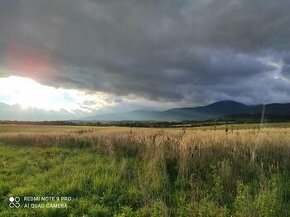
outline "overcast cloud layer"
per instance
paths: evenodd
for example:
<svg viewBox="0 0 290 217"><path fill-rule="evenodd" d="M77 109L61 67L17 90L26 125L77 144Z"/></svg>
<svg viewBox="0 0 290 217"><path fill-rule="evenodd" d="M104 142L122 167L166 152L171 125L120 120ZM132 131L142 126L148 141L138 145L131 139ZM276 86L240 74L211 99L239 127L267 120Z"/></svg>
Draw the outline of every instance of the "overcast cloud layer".
<svg viewBox="0 0 290 217"><path fill-rule="evenodd" d="M119 96L134 96L152 101L173 102L177 105L197 105L224 99L231 99L247 103L290 102L290 0L284 0L155 0L48 0L0 0L0 56L1 66L13 74L29 76L43 83L57 87L65 87L101 91ZM8 76L4 72L2 76Z"/></svg>

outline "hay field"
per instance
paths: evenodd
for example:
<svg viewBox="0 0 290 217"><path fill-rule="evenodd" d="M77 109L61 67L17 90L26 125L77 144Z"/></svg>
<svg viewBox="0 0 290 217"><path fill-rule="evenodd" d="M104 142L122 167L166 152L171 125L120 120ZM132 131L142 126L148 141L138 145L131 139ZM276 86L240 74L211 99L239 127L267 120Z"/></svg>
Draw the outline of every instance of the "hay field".
<svg viewBox="0 0 290 217"><path fill-rule="evenodd" d="M286 125L270 125L265 128L259 128L258 125L226 126L198 128L181 128L169 129L67 126L7 125L0 125L0 204L1 216L139 216L282 216L290 216L290 128ZM68 196L72 198L66 209L48 208L40 208L28 209L21 207L17 209L9 208L8 203L8 197L16 195L20 197L31 196Z"/></svg>

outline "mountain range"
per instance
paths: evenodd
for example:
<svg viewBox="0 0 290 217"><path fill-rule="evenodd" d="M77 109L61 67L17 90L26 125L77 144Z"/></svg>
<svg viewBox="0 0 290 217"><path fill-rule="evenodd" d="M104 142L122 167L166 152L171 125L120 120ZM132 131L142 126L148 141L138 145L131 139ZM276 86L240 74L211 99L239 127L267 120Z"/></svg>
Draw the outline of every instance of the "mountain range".
<svg viewBox="0 0 290 217"><path fill-rule="evenodd" d="M20 105L8 105L0 102L0 120L34 121L52 121L67 120L90 121L166 121L170 122L191 121L201 121L226 118L239 119L258 120L263 112L263 109L266 117L281 121L290 120L290 103L275 103L263 105L248 105L238 102L226 100L224 101L220 101L204 106L193 107L175 108L163 111L136 110L128 112L100 114L87 117L83 114L77 113L71 113L65 110L55 111L49 111L40 109L30 108L23 110Z"/></svg>
<svg viewBox="0 0 290 217"><path fill-rule="evenodd" d="M261 115L263 112L265 115L276 116L290 116L290 103L276 103L261 105L263 104L255 105L248 105L238 102L228 100L220 101L204 106L192 107L176 108L163 111L155 111L137 110L129 112L119 113L114 113L98 115L93 116L83 119L89 121L200 121L214 119L219 118L239 116L254 116Z"/></svg>

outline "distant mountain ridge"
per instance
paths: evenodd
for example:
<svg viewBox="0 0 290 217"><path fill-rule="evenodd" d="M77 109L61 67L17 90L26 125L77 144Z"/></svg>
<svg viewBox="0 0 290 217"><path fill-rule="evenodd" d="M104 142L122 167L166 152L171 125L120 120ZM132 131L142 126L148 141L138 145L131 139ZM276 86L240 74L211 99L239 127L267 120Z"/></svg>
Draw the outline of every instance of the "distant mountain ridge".
<svg viewBox="0 0 290 217"><path fill-rule="evenodd" d="M255 115L262 114L263 108L264 107L264 115L286 116L290 115L290 103L276 103L261 105L246 105L242 103L228 100L220 101L204 106L192 107L176 108L163 111L155 111L137 110L129 112L119 113L103 114L85 118L85 120L98 121L195 121L193 120L199 121L208 120L216 118L220 118L229 116L234 115Z"/></svg>
<svg viewBox="0 0 290 217"><path fill-rule="evenodd" d="M186 121L201 121L226 118L237 120L238 119L253 119L257 120L261 116L264 106L266 116L275 120L290 120L290 103L273 103L264 105L246 105L242 103L234 101L224 100L226 101L219 101L205 106L191 107L175 108L163 111L159 111L137 110L129 112L102 114L92 116L83 118L85 114L76 114L70 113L64 110L58 111L49 111L33 108L29 108L24 110L18 105L9 105L0 102L0 120L34 121L68 120L91 121L163 121L170 122L177 121L175 122Z"/></svg>

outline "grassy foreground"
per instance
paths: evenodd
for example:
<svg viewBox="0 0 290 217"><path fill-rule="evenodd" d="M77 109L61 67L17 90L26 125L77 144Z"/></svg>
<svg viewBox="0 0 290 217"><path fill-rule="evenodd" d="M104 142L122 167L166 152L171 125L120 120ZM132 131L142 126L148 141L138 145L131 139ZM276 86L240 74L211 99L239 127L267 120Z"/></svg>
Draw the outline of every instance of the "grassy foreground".
<svg viewBox="0 0 290 217"><path fill-rule="evenodd" d="M244 129L216 129L143 129L119 128L70 127L36 126L8 126L0 126L0 216L116 216L120 217L131 216L197 216L202 217L221 216L290 216L290 128ZM67 196L72 197L67 209L47 208L26 209L22 207L17 209L8 207L8 200L9 196Z"/></svg>

